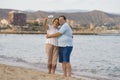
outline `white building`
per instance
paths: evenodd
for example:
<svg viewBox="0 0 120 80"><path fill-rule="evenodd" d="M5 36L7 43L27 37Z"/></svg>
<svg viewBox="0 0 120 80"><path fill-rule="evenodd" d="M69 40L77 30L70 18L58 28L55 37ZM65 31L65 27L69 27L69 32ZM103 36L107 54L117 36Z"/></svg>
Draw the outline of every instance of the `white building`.
<svg viewBox="0 0 120 80"><path fill-rule="evenodd" d="M0 23L4 25L8 25L9 23L6 19L2 19L0 22Z"/></svg>

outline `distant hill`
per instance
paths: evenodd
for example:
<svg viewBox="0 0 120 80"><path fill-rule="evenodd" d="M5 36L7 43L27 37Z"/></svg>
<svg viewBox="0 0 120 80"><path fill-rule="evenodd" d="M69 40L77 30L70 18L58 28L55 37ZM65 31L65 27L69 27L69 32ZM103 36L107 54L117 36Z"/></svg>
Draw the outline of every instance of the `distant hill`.
<svg viewBox="0 0 120 80"><path fill-rule="evenodd" d="M84 10L76 9L70 9L66 10L62 10L50 11L48 12L53 12L62 13L60 12L66 13L70 13L83 12L88 12L88 10Z"/></svg>
<svg viewBox="0 0 120 80"><path fill-rule="evenodd" d="M74 13L69 10L69 14L67 11L67 13L62 11L63 12L52 12L38 11L22 11L25 12L27 15L27 19L32 19L43 18L48 15L52 14L56 17L58 17L60 15L64 15L69 19L75 21L76 23L83 24L91 24L89 23L97 24L99 25L104 23L108 24L112 24L116 25L120 23L120 15L107 13L105 12L96 10L92 11L83 11L81 12L77 11L79 12L74 12ZM0 9L0 19L4 18L7 19L8 19L8 15L9 11L11 11L14 9ZM15 10L13 11L17 11L19 10Z"/></svg>

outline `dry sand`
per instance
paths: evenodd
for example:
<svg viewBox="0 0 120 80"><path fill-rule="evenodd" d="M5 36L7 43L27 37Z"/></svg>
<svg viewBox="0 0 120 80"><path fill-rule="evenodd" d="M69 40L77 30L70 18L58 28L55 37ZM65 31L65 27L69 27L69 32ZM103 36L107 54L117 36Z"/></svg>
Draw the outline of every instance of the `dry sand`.
<svg viewBox="0 0 120 80"><path fill-rule="evenodd" d="M69 79L65 77L64 77L61 75L55 74L57 75L48 74L44 72L42 72L32 69L25 68L21 67L11 66L3 64L0 64L0 80L84 80L82 79L78 79L74 77L72 77Z"/></svg>

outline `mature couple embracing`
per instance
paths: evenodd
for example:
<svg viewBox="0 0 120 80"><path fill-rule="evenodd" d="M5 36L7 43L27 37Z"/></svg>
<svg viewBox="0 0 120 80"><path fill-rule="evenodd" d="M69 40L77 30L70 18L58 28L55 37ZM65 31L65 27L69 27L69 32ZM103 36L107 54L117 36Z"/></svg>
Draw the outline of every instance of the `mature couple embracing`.
<svg viewBox="0 0 120 80"><path fill-rule="evenodd" d="M70 26L66 21L66 17L62 15L63 16L59 16L58 18L53 19L52 24L53 25L49 25L47 22L49 18L47 16L44 20L44 24L43 22L44 28L45 28L47 32L46 41L46 51L48 58L48 73L51 74L55 74L55 73L57 62L58 56L59 58L59 62L62 63L62 67L63 71L65 77L71 77L71 71L70 56L72 51L73 45L73 41L72 30Z"/></svg>

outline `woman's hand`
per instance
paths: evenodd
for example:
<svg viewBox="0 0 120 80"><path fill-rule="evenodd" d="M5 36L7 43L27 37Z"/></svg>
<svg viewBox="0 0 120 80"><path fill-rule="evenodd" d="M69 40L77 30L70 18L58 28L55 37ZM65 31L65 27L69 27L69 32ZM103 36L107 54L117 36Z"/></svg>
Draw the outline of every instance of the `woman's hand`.
<svg viewBox="0 0 120 80"><path fill-rule="evenodd" d="M47 33L46 38L50 38L52 37L48 34Z"/></svg>
<svg viewBox="0 0 120 80"><path fill-rule="evenodd" d="M49 19L47 15L45 18L46 21Z"/></svg>

